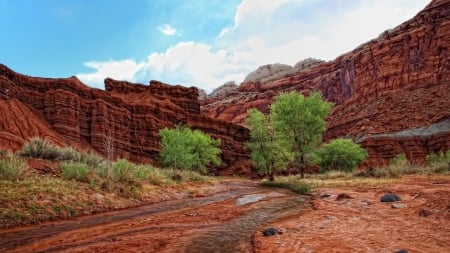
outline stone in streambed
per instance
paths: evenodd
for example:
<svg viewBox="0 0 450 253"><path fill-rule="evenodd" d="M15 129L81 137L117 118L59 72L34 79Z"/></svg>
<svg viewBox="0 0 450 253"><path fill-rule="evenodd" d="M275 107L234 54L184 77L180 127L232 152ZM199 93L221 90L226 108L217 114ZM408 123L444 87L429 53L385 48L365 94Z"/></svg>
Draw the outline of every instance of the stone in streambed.
<svg viewBox="0 0 450 253"><path fill-rule="evenodd" d="M279 233L277 229L270 227L271 228L267 228L263 231L263 235L266 236L266 237L275 235Z"/></svg>
<svg viewBox="0 0 450 253"><path fill-rule="evenodd" d="M352 197L345 193L339 193L341 194L337 195L336 200L337 201L345 200L346 199L352 199Z"/></svg>
<svg viewBox="0 0 450 253"><path fill-rule="evenodd" d="M402 203L394 203L390 206L393 208L397 209L406 208L407 206L406 204Z"/></svg>
<svg viewBox="0 0 450 253"><path fill-rule="evenodd" d="M383 196L380 200L382 202L392 202L401 201L401 199L398 195L394 194L387 194Z"/></svg>

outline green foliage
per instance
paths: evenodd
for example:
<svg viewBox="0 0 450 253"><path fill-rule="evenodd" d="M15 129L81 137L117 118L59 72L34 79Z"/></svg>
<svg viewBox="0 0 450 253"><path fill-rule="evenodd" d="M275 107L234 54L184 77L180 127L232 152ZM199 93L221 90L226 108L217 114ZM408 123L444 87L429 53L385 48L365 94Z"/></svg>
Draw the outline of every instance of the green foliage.
<svg viewBox="0 0 450 253"><path fill-rule="evenodd" d="M97 167L101 165L104 161L105 160L101 157L93 153L89 152L80 152L75 149L71 147L64 147L59 149L61 155L60 159L66 161L72 161L76 162L85 163L91 167Z"/></svg>
<svg viewBox="0 0 450 253"><path fill-rule="evenodd" d="M0 157L0 180L12 180L12 181L21 179L25 176L27 171L27 166L28 168L26 161L19 157L13 154L7 154L2 157Z"/></svg>
<svg viewBox="0 0 450 253"><path fill-rule="evenodd" d="M392 158L390 162L390 166L405 166L409 165L409 163L407 159L405 154L398 154Z"/></svg>
<svg viewBox="0 0 450 253"><path fill-rule="evenodd" d="M113 181L118 182L134 182L135 180L135 175L136 165L130 162L125 159L118 159L117 161L112 164L112 168L111 175Z"/></svg>
<svg viewBox="0 0 450 253"><path fill-rule="evenodd" d="M85 152L81 152L79 153L80 155L79 162L85 163L87 164L91 167L97 167L102 166L103 162L104 164L104 159L100 156L94 153L88 152L90 153Z"/></svg>
<svg viewBox="0 0 450 253"><path fill-rule="evenodd" d="M20 154L24 156L41 159L54 160L60 159L62 155L60 149L47 140L39 137L33 137L29 142L24 145Z"/></svg>
<svg viewBox="0 0 450 253"><path fill-rule="evenodd" d="M274 178L274 172L280 170L285 170L288 164L292 159L292 155L286 147L285 143L275 134L271 125L270 118L264 115L263 113L256 109L249 109L246 121L245 121L250 131L250 141L246 145L251 151L251 161L258 169L259 175L268 175L271 182Z"/></svg>
<svg viewBox="0 0 450 253"><path fill-rule="evenodd" d="M81 161L80 157L81 157L80 151L79 153L76 149L75 149L71 147L64 147L60 149L61 156L60 159L66 161Z"/></svg>
<svg viewBox="0 0 450 253"><path fill-rule="evenodd" d="M436 154L436 153L431 154L427 155L426 159L428 163L428 164L443 163L450 163L450 150L447 150L447 152L441 152Z"/></svg>
<svg viewBox="0 0 450 253"><path fill-rule="evenodd" d="M300 166L302 175L307 163L308 154L321 142L322 134L325 130L326 123L325 118L331 110L333 104L324 100L320 92L312 92L308 98L297 92L294 91L289 93L283 93L277 96L270 110L273 124L273 128L275 132L283 141L294 155L294 163Z"/></svg>
<svg viewBox="0 0 450 253"><path fill-rule="evenodd" d="M359 146L358 144L353 143L353 141L349 139L335 139L328 143L323 146L317 153L319 160L319 164L323 172L331 170L335 170L342 171L351 172L367 158L367 151Z"/></svg>
<svg viewBox="0 0 450 253"><path fill-rule="evenodd" d="M90 166L85 163L77 162L66 162L62 164L61 163L60 170L61 168L62 177L66 179L74 179L83 182L88 182L90 171L91 171L89 167Z"/></svg>
<svg viewBox="0 0 450 253"><path fill-rule="evenodd" d="M161 138L161 142L160 161L164 166L178 169L197 170L206 173L208 165L220 165L220 161L219 154L221 153L220 146L220 141L212 138L199 130L192 130L187 127L180 125L173 129L164 128L159 131Z"/></svg>

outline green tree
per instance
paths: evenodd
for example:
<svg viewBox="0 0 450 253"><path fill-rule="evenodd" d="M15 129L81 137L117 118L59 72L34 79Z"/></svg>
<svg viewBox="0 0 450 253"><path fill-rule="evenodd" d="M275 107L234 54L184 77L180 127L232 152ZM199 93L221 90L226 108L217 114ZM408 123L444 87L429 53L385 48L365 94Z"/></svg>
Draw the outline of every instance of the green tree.
<svg viewBox="0 0 450 253"><path fill-rule="evenodd" d="M208 165L220 165L220 158L219 156L221 152L220 145L220 141L212 138L199 130L192 130L187 127L180 125L172 129L165 128L160 130L159 133L161 140L160 162L165 166L177 169L198 170L206 173Z"/></svg>
<svg viewBox="0 0 450 253"><path fill-rule="evenodd" d="M248 116L245 121L250 131L250 140L247 144L247 146L251 151L251 161L258 169L258 174L268 176L270 181L274 181L274 174L276 170L285 170L291 158L291 154L285 147L279 138L275 134L271 126L270 117L265 116L263 113L256 109L251 109L247 112Z"/></svg>
<svg viewBox="0 0 450 253"><path fill-rule="evenodd" d="M325 130L326 123L325 118L330 112L332 107L332 103L325 101L320 92L312 92L307 98L297 92L293 91L288 93L283 93L277 96L270 109L274 130L283 140L290 149L294 157L294 165L300 166L301 177L304 178L304 173L307 163L307 155L321 142L322 134Z"/></svg>
<svg viewBox="0 0 450 253"><path fill-rule="evenodd" d="M333 170L338 170L342 171L351 172L367 158L367 151L359 146L349 139L344 139L340 138L331 141L323 146L317 153L319 159L319 163L322 171Z"/></svg>

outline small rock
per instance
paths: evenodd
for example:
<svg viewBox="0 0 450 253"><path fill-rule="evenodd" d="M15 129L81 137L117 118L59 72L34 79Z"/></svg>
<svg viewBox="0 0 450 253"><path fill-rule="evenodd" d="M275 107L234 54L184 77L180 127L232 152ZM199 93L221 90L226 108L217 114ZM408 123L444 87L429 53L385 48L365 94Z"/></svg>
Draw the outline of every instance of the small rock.
<svg viewBox="0 0 450 253"><path fill-rule="evenodd" d="M324 193L320 195L320 198L326 198L331 196L331 195L327 193Z"/></svg>
<svg viewBox="0 0 450 253"><path fill-rule="evenodd" d="M91 193L90 198L98 202L100 202L104 199L104 195L103 195L99 193L95 193L93 194L92 195Z"/></svg>
<svg viewBox="0 0 450 253"><path fill-rule="evenodd" d="M406 208L407 206L406 204L402 203L394 203L390 206L393 208L397 209Z"/></svg>
<svg viewBox="0 0 450 253"><path fill-rule="evenodd" d="M362 200L361 202L367 204L365 205L369 205L373 204L373 202L369 200L365 199L366 200Z"/></svg>
<svg viewBox="0 0 450 253"><path fill-rule="evenodd" d="M400 201L401 199L398 195L394 194L387 194L383 196L380 200L382 202L393 202Z"/></svg>
<svg viewBox="0 0 450 253"><path fill-rule="evenodd" d="M52 172L52 169L50 167L46 166L42 169L42 171L44 174L48 174Z"/></svg>
<svg viewBox="0 0 450 253"><path fill-rule="evenodd" d="M408 250L404 249L400 249L402 250L395 251L394 253L408 253Z"/></svg>
<svg viewBox="0 0 450 253"><path fill-rule="evenodd" d="M432 213L430 210L423 208L419 211L419 216L423 217L427 217L433 214Z"/></svg>
<svg viewBox="0 0 450 253"><path fill-rule="evenodd" d="M271 228L267 228L263 231L263 235L267 237L268 236L272 236L278 234L278 230L274 228L270 227Z"/></svg>
<svg viewBox="0 0 450 253"><path fill-rule="evenodd" d="M336 201L340 201L346 199L352 199L352 197L345 193L341 193L337 195L336 200Z"/></svg>

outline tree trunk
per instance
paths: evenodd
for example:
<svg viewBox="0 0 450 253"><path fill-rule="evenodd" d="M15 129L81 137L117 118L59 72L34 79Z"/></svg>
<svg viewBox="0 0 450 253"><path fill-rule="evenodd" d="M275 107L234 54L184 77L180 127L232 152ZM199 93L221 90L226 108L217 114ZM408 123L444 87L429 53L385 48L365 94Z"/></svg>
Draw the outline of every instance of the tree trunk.
<svg viewBox="0 0 450 253"><path fill-rule="evenodd" d="M270 181L274 181L274 174L275 173L271 172L269 174L268 172L269 180Z"/></svg>
<svg viewBox="0 0 450 253"><path fill-rule="evenodd" d="M305 178L304 177L305 166L304 161L304 157L305 156L301 155L300 166L301 179Z"/></svg>

